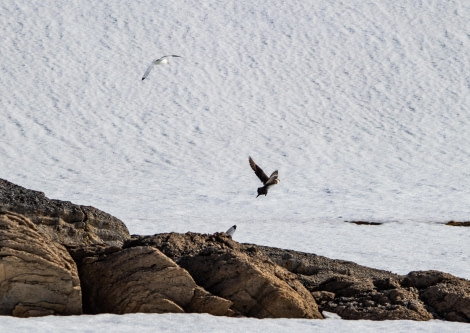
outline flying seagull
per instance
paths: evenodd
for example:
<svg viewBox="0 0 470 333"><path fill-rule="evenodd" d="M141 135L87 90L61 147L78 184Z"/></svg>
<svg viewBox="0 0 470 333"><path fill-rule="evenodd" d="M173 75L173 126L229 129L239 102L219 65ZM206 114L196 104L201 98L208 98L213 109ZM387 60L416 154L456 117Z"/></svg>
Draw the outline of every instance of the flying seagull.
<svg viewBox="0 0 470 333"><path fill-rule="evenodd" d="M270 187L279 183L280 181L278 178L278 170L275 171L268 177L260 167L255 163L251 157L249 157L249 162L251 167L259 179L260 179L264 186L258 188L257 191L258 194L257 197L264 194L266 196Z"/></svg>
<svg viewBox="0 0 470 333"><path fill-rule="evenodd" d="M153 68L155 65L164 64L169 64L169 58L172 57L180 57L182 56L174 55L167 55L155 60L149 65L142 78L142 80L146 79L150 72Z"/></svg>
<svg viewBox="0 0 470 333"><path fill-rule="evenodd" d="M234 225L226 231L226 234L230 236L234 236L233 235L237 227L238 226Z"/></svg>

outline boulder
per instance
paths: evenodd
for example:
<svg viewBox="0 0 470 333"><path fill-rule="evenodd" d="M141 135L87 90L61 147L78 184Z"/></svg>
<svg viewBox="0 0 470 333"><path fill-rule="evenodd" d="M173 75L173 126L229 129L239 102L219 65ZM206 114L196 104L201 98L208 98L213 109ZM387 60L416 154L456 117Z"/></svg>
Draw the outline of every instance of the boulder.
<svg viewBox="0 0 470 333"><path fill-rule="evenodd" d="M234 302L232 308L243 316L262 318L323 318L313 297L297 279L295 275L277 265L253 247L248 248L234 241L224 233L217 233L213 235L191 233L182 234L173 233L142 237L135 237L132 241L125 243L125 247L129 246L144 245L156 247L176 261L179 265L187 270L197 283L213 294Z"/></svg>
<svg viewBox="0 0 470 333"><path fill-rule="evenodd" d="M197 285L187 271L181 268L157 249L145 246L138 246L102 255L84 257L79 264L80 278L82 283L84 312L89 314L108 313L122 314L139 312L150 313L163 313L204 312L216 315L230 315L234 312L230 310L231 302L225 299L212 295Z"/></svg>
<svg viewBox="0 0 470 333"><path fill-rule="evenodd" d="M0 315L11 315L21 317L39 316L56 314L67 315L81 314L81 289L76 264L62 245L52 242L38 230L35 224L25 217L15 213L7 212L0 212Z"/></svg>
<svg viewBox="0 0 470 333"><path fill-rule="evenodd" d="M188 270L196 282L212 293L232 301L234 309L245 316L260 318L323 318L319 312L316 302L309 292L296 279L294 275L271 261L249 256L243 253L227 249L223 250L213 248L209 248L194 257L186 257L179 262L181 266Z"/></svg>
<svg viewBox="0 0 470 333"><path fill-rule="evenodd" d="M312 254L275 248L259 246L258 249L275 262L296 274L298 278L313 294L321 311L333 312L345 319L364 319L377 320L400 319L418 320L443 319L455 321L470 322L470 281L458 278L446 273L435 271L412 272L405 276L401 276L387 271L370 268L351 262L326 258Z"/></svg>
<svg viewBox="0 0 470 333"><path fill-rule="evenodd" d="M436 317L452 321L470 322L470 284L468 280L459 278L447 273L432 270L430 271L419 271L411 272L405 276L403 284L409 286L414 287L418 290L420 297L435 313Z"/></svg>
<svg viewBox="0 0 470 333"><path fill-rule="evenodd" d="M130 238L129 231L123 222L116 218L91 206L76 205L66 201L48 199L43 192L36 191L27 189L2 179L0 179L0 211L6 211L15 212L29 218L43 234L47 235L52 240L65 245L84 245L104 243L110 245L121 246L124 241Z"/></svg>
<svg viewBox="0 0 470 333"><path fill-rule="evenodd" d="M24 317L54 314L82 314L82 292L84 313L179 312L197 312L229 316L247 316L261 318L322 318L321 312L333 313L345 319L364 319L375 320L398 319L422 320L437 319L470 322L470 281L437 271L412 272L404 276L359 265L350 261L337 260L302 252L235 242L226 233L202 234L189 232L185 234L169 233L150 236L130 236L124 224L119 220L94 208L46 198L44 193L25 189L0 178L0 300L0 315L11 315Z"/></svg>
<svg viewBox="0 0 470 333"><path fill-rule="evenodd" d="M312 294L317 302L320 310L335 313L344 319L358 319L381 320L395 319L428 320L433 318L432 314L428 312L423 301L419 299L418 293L411 288L405 288L400 285L401 277L391 272L365 267L349 261L331 259L313 254L262 246L256 247L274 262L292 272Z"/></svg>

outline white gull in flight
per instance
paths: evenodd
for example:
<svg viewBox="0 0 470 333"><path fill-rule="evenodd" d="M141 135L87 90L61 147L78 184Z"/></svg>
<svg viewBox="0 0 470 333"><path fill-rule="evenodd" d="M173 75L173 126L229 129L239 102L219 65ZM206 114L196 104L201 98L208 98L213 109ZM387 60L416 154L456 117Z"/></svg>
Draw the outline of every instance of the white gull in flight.
<svg viewBox="0 0 470 333"><path fill-rule="evenodd" d="M155 65L164 64L169 64L169 58L172 57L180 57L182 56L174 55L167 55L155 60L149 65L142 78L142 80L146 79L150 72L153 68Z"/></svg>

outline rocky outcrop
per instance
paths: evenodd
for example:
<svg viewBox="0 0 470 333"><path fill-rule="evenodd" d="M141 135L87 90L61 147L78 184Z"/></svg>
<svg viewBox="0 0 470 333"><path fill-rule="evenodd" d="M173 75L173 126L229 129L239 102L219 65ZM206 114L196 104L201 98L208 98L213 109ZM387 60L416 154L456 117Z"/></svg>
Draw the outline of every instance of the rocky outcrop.
<svg viewBox="0 0 470 333"><path fill-rule="evenodd" d="M346 261L330 259L312 254L267 247L258 247L262 252L278 264L297 274L300 281L311 291L318 303L321 310L336 313L345 319L363 319L380 320L399 319L418 320L441 319L466 322L470 322L470 302L469 295L470 281L437 271L412 272L405 276L401 276L390 272L370 268Z"/></svg>
<svg viewBox="0 0 470 333"><path fill-rule="evenodd" d="M345 319L367 319L374 320L397 319L423 320L436 319L470 322L470 281L437 271L413 272L403 276L353 263L295 251L234 242L228 234L169 233L150 236L129 236L127 229L121 221L92 207L74 205L69 202L47 199L43 193L28 190L0 179L0 300L0 315L11 315L24 317L54 314L78 314L147 312L151 313L174 312L198 312L229 316L247 316L261 318L322 318L321 312L333 312Z"/></svg>
<svg viewBox="0 0 470 333"><path fill-rule="evenodd" d="M248 250L242 245L234 241L223 233L217 233L213 235L204 235L193 233L180 234L172 233L152 236L136 237L124 246L134 246L143 244L157 248L173 259L193 276L196 282L214 294L227 299L233 302L233 309L245 316L261 318L323 318L313 297L297 279L295 275L277 265L253 247Z"/></svg>
<svg viewBox="0 0 470 333"><path fill-rule="evenodd" d="M412 272L405 276L403 280L403 285L413 288L418 291L420 297L435 315L437 317L452 321L470 322L470 284L468 280L455 277L449 274L437 271L419 271Z"/></svg>
<svg viewBox="0 0 470 333"><path fill-rule="evenodd" d="M123 222L116 218L91 206L83 206L70 203L72 202L49 199L41 192L27 189L2 179L0 179L0 210L14 212L22 215L30 219L44 235L46 235L52 240L65 245L83 245L98 244L102 243L113 246L120 246L124 241L130 237L128 229Z"/></svg>
<svg viewBox="0 0 470 333"><path fill-rule="evenodd" d="M113 313L120 314L140 312L151 313L163 313L204 312L216 315L230 315L234 312L230 310L232 303L225 299L212 295L197 285L189 273L177 265L169 258L156 249L151 247L140 246L126 249L106 255L88 256L79 263L81 280L83 291L84 312L92 314L105 313Z"/></svg>
<svg viewBox="0 0 470 333"><path fill-rule="evenodd" d="M55 314L69 315L82 313L80 283L76 266L66 249L59 244L52 242L38 230L36 226L27 218L19 214L0 212L0 315L11 315L21 317L39 316Z"/></svg>
<svg viewBox="0 0 470 333"><path fill-rule="evenodd" d="M205 288L215 294L232 301L234 309L245 316L261 318L323 318L313 297L297 279L288 271L268 260L256 257L251 257L239 251L225 250L211 248L205 250L193 257L186 257L179 262L181 266L188 270L198 283Z"/></svg>

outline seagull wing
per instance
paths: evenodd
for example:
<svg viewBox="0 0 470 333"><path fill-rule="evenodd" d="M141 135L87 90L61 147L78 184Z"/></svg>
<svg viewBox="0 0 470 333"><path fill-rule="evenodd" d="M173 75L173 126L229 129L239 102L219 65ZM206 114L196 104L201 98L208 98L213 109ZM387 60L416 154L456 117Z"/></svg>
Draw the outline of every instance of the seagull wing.
<svg viewBox="0 0 470 333"><path fill-rule="evenodd" d="M147 79L147 77L154 66L154 62L152 62L147 69L144 74L142 78L143 81L146 77Z"/></svg>
<svg viewBox="0 0 470 333"><path fill-rule="evenodd" d="M249 162L252 169L263 184L267 184L265 183L270 179L259 166L255 163L251 157L249 157Z"/></svg>
<svg viewBox="0 0 470 333"><path fill-rule="evenodd" d="M275 171L271 174L269 178L266 182L265 185L271 185L276 184L276 180L278 179L278 170Z"/></svg>
<svg viewBox="0 0 470 333"><path fill-rule="evenodd" d="M156 65L162 63L163 60L167 58L174 57L182 57L178 55L166 55L154 60L153 63L154 64Z"/></svg>
<svg viewBox="0 0 470 333"><path fill-rule="evenodd" d="M157 65L161 64L164 59L170 57L180 57L182 56L174 55L166 55L162 57L154 60L149 66L143 76L142 79L143 80L148 77L148 76L150 72L153 68L156 64Z"/></svg>

